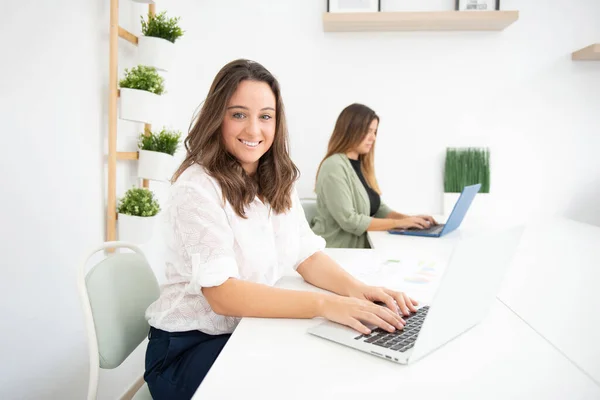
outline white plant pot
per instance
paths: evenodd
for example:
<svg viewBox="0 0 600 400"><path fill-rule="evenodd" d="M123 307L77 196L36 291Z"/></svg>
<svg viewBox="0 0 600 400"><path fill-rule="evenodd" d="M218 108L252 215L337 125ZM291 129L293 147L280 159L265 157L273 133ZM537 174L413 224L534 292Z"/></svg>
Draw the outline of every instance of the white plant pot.
<svg viewBox="0 0 600 400"><path fill-rule="evenodd" d="M173 166L174 168L174 156L164 153L153 151L139 150L138 173L138 177L151 180L160 181L169 181L174 173Z"/></svg>
<svg viewBox="0 0 600 400"><path fill-rule="evenodd" d="M495 213L492 203L492 198L489 193L477 193L466 214L465 219L470 218L487 218L493 216ZM444 218L449 217L461 193L443 193L443 212Z"/></svg>
<svg viewBox="0 0 600 400"><path fill-rule="evenodd" d="M126 120L145 123L151 123L156 120L161 110L161 96L150 92L136 89L120 88L120 118Z"/></svg>
<svg viewBox="0 0 600 400"><path fill-rule="evenodd" d="M153 37L139 36L138 41L138 64L155 67L157 70L168 71L171 67L175 52L175 44L165 39Z"/></svg>
<svg viewBox="0 0 600 400"><path fill-rule="evenodd" d="M125 241L137 244L142 244L146 243L151 239L155 222L157 217L144 217L134 216L118 213L118 237L120 241Z"/></svg>

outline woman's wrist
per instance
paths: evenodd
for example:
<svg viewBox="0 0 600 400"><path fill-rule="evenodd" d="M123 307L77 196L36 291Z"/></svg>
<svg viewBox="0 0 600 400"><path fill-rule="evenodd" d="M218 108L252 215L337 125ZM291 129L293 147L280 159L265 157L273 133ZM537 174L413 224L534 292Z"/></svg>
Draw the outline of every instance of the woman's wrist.
<svg viewBox="0 0 600 400"><path fill-rule="evenodd" d="M402 225L405 221L402 220L404 219L396 219L395 218L394 223L395 221L394 228L402 227Z"/></svg>
<svg viewBox="0 0 600 400"><path fill-rule="evenodd" d="M312 303L313 309L312 311L313 317L323 317L325 313L326 305L328 298L332 295L324 293L310 293L313 294L313 299Z"/></svg>
<svg viewBox="0 0 600 400"><path fill-rule="evenodd" d="M367 285L361 281L355 280L349 287L346 296L347 297L361 298L362 293L364 293L364 289Z"/></svg>

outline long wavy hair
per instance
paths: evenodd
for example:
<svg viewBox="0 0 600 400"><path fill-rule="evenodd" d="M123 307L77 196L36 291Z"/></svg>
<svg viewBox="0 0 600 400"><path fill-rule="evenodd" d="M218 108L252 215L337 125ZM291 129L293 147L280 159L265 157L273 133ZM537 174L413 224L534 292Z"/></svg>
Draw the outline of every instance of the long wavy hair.
<svg viewBox="0 0 600 400"><path fill-rule="evenodd" d="M346 107L339 115L329 142L327 152L325 156L319 165L316 176L317 179L323 161L334 154L341 153L345 154L359 146L367 135L369 127L373 120L379 121L379 116L370 108L362 104L355 103ZM372 189L379 194L382 194L375 175L374 160L375 142L368 153L359 155L361 170L367 182Z"/></svg>
<svg viewBox="0 0 600 400"><path fill-rule="evenodd" d="M223 201L228 200L239 217L246 218L244 209L259 195L277 213L283 213L290 209L292 204L291 193L293 185L299 176L299 170L290 158L288 132L279 83L273 75L259 63L244 59L238 59L227 64L217 74L211 86L208 94L184 142L187 153L186 157L172 178L174 183L184 171L193 164L200 164L220 184L223 195ZM255 175L249 176L242 167L238 160L226 150L221 130L229 100L236 90L240 82L249 80L268 83L276 99L275 122L276 126L273 144L261 158Z"/></svg>

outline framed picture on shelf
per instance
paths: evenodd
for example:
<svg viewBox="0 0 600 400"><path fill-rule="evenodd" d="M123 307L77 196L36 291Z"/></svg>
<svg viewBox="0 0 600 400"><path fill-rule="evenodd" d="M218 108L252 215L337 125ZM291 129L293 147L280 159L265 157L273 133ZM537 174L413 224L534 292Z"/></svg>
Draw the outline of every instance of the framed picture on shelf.
<svg viewBox="0 0 600 400"><path fill-rule="evenodd" d="M327 0L327 12L336 13L364 12L377 12L381 11L381 0Z"/></svg>
<svg viewBox="0 0 600 400"><path fill-rule="evenodd" d="M500 9L500 0L456 0L456 11L496 11Z"/></svg>

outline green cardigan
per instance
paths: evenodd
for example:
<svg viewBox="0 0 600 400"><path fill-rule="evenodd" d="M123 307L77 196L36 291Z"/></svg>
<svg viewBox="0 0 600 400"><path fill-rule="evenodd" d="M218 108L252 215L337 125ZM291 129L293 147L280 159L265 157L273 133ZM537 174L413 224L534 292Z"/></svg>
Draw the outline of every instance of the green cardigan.
<svg viewBox="0 0 600 400"><path fill-rule="evenodd" d="M369 248L366 230L372 219L370 215L370 204L367 192L346 155L339 153L327 158L322 164L316 181L317 207L317 214L311 222L311 227L314 233L324 238L328 248ZM385 218L392 210L382 202L374 217L379 218Z"/></svg>

